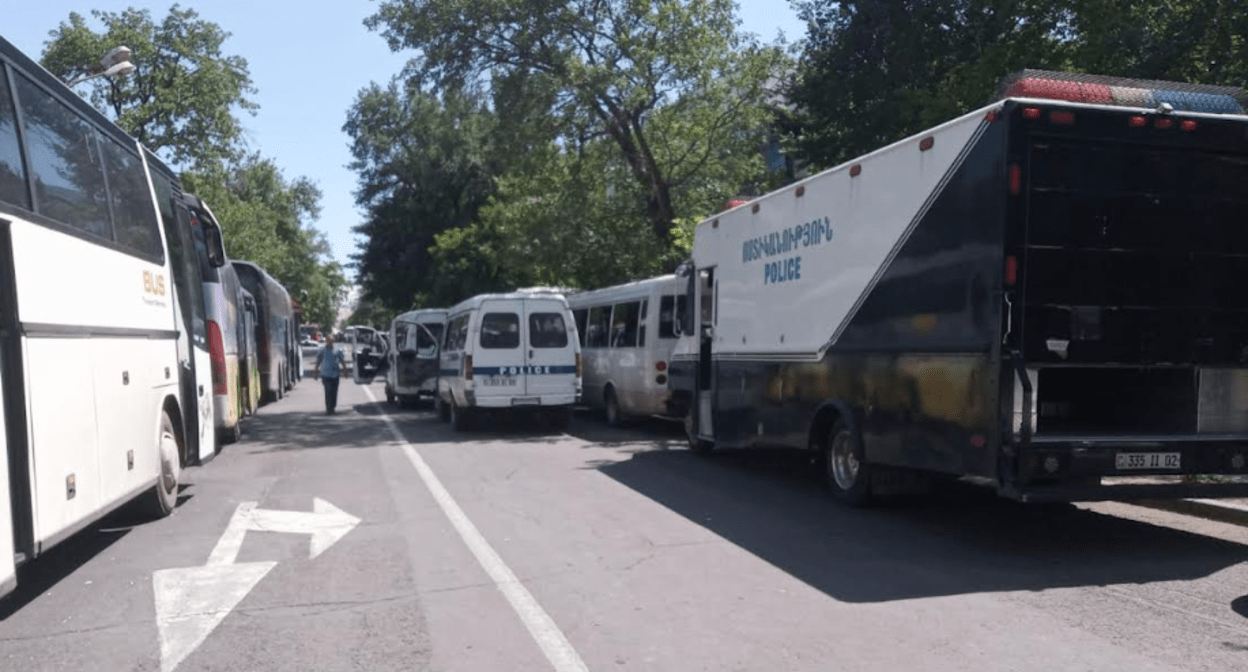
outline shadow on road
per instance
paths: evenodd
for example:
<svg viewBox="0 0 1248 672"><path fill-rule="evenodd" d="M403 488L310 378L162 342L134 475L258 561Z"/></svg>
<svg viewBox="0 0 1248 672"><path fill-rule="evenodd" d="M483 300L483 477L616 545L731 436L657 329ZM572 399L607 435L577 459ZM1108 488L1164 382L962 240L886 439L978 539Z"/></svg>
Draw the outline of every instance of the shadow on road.
<svg viewBox="0 0 1248 672"><path fill-rule="evenodd" d="M629 459L594 466L603 473L840 601L864 603L997 591L1037 591L1054 588L1185 580L1204 577L1248 559L1247 546L1067 506L1027 506L1004 500L984 490L959 488L924 498L895 501L873 509L852 509L830 500L806 458L794 454L736 452L703 457L686 450L653 449L633 453Z"/></svg>

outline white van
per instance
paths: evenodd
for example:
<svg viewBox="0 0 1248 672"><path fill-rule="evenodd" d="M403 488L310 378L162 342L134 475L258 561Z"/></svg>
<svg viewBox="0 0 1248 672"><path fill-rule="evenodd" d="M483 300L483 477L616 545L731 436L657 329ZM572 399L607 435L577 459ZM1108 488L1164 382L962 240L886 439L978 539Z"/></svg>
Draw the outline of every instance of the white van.
<svg viewBox="0 0 1248 672"><path fill-rule="evenodd" d="M401 314L392 320L389 336L390 346L386 354L385 377L385 392L387 401L391 403L397 401L401 404L413 404L425 398L433 399L436 392L439 364L438 351L448 313L447 309L422 309Z"/></svg>
<svg viewBox="0 0 1248 672"><path fill-rule="evenodd" d="M441 418L452 422L457 431L466 429L475 415L488 410L516 409L543 415L555 427L566 427L573 404L578 403L582 387L582 368L580 347L573 317L566 300L561 294L518 293L478 295L449 309L441 348L436 402Z"/></svg>

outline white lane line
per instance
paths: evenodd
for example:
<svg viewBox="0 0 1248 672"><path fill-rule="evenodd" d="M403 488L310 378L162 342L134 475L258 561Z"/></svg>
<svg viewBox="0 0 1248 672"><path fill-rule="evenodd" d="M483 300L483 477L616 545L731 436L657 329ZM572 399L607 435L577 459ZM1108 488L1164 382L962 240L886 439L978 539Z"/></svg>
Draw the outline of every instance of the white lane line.
<svg viewBox="0 0 1248 672"><path fill-rule="evenodd" d="M405 439L394 420L382 410L381 416L437 503L481 566L503 594L553 667L558 672L589 672L587 667L560 629L484 538L414 447ZM364 391L374 404L377 400L371 390L364 386Z"/></svg>

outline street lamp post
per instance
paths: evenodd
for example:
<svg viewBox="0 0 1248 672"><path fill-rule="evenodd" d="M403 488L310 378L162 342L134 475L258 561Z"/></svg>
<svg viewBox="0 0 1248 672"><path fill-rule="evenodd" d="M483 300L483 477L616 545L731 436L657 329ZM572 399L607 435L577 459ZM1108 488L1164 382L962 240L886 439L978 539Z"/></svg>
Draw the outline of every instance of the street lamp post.
<svg viewBox="0 0 1248 672"><path fill-rule="evenodd" d="M88 80L99 77L115 77L127 75L135 70L135 65L130 61L131 51L128 47L120 46L108 52L101 60L99 65L93 67L90 73L80 76L67 83L71 87Z"/></svg>

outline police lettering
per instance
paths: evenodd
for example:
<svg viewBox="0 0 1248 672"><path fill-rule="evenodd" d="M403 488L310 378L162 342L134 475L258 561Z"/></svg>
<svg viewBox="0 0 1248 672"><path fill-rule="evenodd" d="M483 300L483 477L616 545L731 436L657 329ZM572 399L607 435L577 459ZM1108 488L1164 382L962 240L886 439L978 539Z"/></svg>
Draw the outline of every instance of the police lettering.
<svg viewBox="0 0 1248 672"><path fill-rule="evenodd" d="M773 262L768 262L764 267L764 283L769 284L780 283L801 280L801 255L788 258Z"/></svg>

